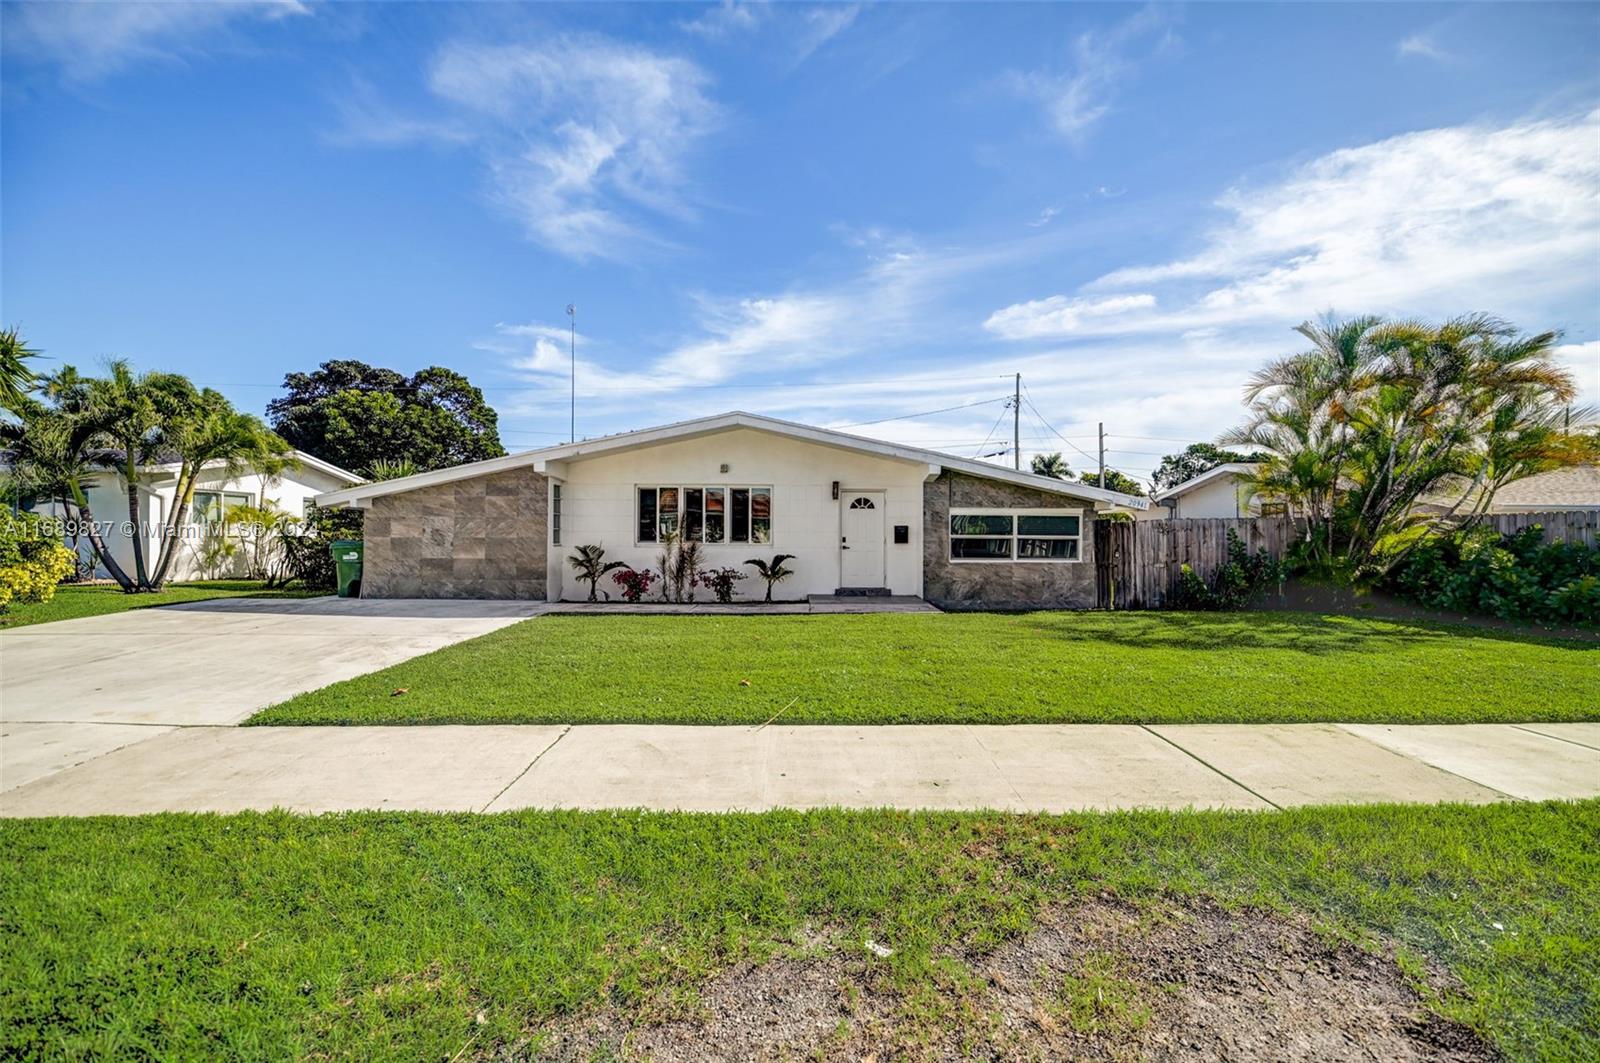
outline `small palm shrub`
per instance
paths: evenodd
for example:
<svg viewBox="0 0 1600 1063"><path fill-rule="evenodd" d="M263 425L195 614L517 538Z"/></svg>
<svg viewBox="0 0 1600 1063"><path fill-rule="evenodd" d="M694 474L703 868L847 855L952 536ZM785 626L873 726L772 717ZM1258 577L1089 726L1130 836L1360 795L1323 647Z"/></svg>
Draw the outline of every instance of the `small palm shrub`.
<svg viewBox="0 0 1600 1063"><path fill-rule="evenodd" d="M1504 620L1600 626L1600 547L1573 543L1544 543L1541 527L1533 526L1511 535L1501 535L1491 528L1481 526L1430 536L1390 572L1382 587L1424 605L1444 610L1491 615Z"/></svg>
<svg viewBox="0 0 1600 1063"><path fill-rule="evenodd" d="M759 576L766 581L765 602L772 602L772 586L794 575L794 570L786 567L785 562L794 559L795 555L777 554L769 561L762 559L750 559L744 563L756 568Z"/></svg>
<svg viewBox="0 0 1600 1063"><path fill-rule="evenodd" d="M569 555L569 564L578 574L578 578L589 583L588 601L592 602L597 601L597 583L608 572L627 567L623 561L604 561L605 548L596 544L579 545L573 555Z"/></svg>
<svg viewBox="0 0 1600 1063"><path fill-rule="evenodd" d="M1209 583L1186 564L1182 565L1178 587L1166 602L1170 608L1209 611L1239 610L1245 608L1263 592L1283 582L1288 573L1288 566L1264 550L1252 553L1231 528L1228 532L1228 561L1217 569Z"/></svg>

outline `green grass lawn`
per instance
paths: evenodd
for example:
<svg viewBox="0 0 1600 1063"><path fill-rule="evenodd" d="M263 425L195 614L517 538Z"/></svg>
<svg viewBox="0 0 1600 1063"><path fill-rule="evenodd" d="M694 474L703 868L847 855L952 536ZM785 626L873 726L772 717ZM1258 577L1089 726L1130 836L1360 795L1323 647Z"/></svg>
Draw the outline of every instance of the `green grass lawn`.
<svg viewBox="0 0 1600 1063"><path fill-rule="evenodd" d="M1434 1006L1485 1034L1512 1058L1596 1059L1600 1042L1600 802L1489 806L1377 806L1264 813L1131 813L1042 816L834 811L751 815L525 812L489 816L367 813L303 818L284 813L6 821L0 824L0 955L0 1054L13 1057L302 1058L455 1059L489 1055L555 1016L605 1005L638 1013L687 998L717 970L799 944L849 957L932 1029L970 1022L971 963L1027 930L1047 907L1108 894L1142 906L1196 897L1309 912L1333 935L1397 950L1406 971L1437 965L1459 980ZM894 947L885 961L865 955L865 938Z"/></svg>
<svg viewBox="0 0 1600 1063"><path fill-rule="evenodd" d="M757 724L776 715L785 723L933 723L1331 721L1441 722L1600 719L1600 644L1474 628L1278 612L1220 614L1051 612L1026 614L904 614L765 616L548 615L269 707L251 723L295 724L611 722Z"/></svg>
<svg viewBox="0 0 1600 1063"><path fill-rule="evenodd" d="M127 594L114 584L62 585L50 601L36 604L12 603L6 612L0 614L0 629L4 629L118 612L134 609L222 598L245 597L306 597L326 594L326 591L308 591L299 588L267 590L262 582L247 580L216 580L171 584L158 593Z"/></svg>

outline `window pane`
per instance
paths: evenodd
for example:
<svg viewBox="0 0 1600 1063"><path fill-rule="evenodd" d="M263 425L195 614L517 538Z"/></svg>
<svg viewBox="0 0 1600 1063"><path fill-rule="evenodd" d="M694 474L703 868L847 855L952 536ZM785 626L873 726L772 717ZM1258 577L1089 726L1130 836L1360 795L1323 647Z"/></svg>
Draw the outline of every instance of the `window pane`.
<svg viewBox="0 0 1600 1063"><path fill-rule="evenodd" d="M221 521L221 502L220 495L212 492L195 492L191 506L191 522L198 524L213 524Z"/></svg>
<svg viewBox="0 0 1600 1063"><path fill-rule="evenodd" d="M966 559L1009 559L1011 555L1011 538L952 538L951 543L951 558Z"/></svg>
<svg viewBox="0 0 1600 1063"><path fill-rule="evenodd" d="M705 542L718 543L724 541L725 517L724 505L725 493L723 488L710 488L705 491Z"/></svg>
<svg viewBox="0 0 1600 1063"><path fill-rule="evenodd" d="M748 489L734 488L731 492L731 526L728 539L733 542L749 542L750 493Z"/></svg>
<svg viewBox="0 0 1600 1063"><path fill-rule="evenodd" d="M248 506L253 505L253 495L242 493L224 493L223 497L224 509L229 510L237 506Z"/></svg>
<svg viewBox="0 0 1600 1063"><path fill-rule="evenodd" d="M639 496L638 542L656 542L656 529L657 492L655 488L640 488Z"/></svg>
<svg viewBox="0 0 1600 1063"><path fill-rule="evenodd" d="M1019 558L1038 559L1078 559L1078 539L1031 539L1023 538L1018 540L1018 554Z"/></svg>
<svg viewBox="0 0 1600 1063"><path fill-rule="evenodd" d="M757 543L767 543L771 541L771 495L769 489L751 489L751 541Z"/></svg>
<svg viewBox="0 0 1600 1063"><path fill-rule="evenodd" d="M1011 535L1013 530L1011 516L1007 514L963 514L951 516L951 535Z"/></svg>
<svg viewBox="0 0 1600 1063"><path fill-rule="evenodd" d="M561 545L562 493L561 485L552 485L552 513L551 517L552 537L553 544Z"/></svg>
<svg viewBox="0 0 1600 1063"><path fill-rule="evenodd" d="M660 534L664 538L679 531L679 493L677 487L663 487L658 489L659 495L657 515Z"/></svg>
<svg viewBox="0 0 1600 1063"><path fill-rule="evenodd" d="M1078 536L1080 532L1080 518L1076 516L1033 516L1023 515L1018 517L1018 535L1066 536Z"/></svg>
<svg viewBox="0 0 1600 1063"><path fill-rule="evenodd" d="M701 488L684 488L683 537L687 540L698 540L702 539L704 494Z"/></svg>

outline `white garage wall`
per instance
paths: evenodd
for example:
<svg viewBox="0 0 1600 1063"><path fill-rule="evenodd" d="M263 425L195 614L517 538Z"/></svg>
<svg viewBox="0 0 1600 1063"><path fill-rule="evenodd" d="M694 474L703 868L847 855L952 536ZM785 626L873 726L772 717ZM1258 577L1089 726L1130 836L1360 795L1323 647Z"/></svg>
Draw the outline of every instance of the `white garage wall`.
<svg viewBox="0 0 1600 1063"><path fill-rule="evenodd" d="M921 595L923 485L929 466L836 448L747 429L734 429L712 435L580 459L548 462L547 474L562 487L562 542L551 547L551 598L582 599L588 586L575 578L566 559L579 544L602 544L608 560L620 560L635 568L657 569L658 543L635 543L637 489L642 486L772 486L772 542L703 544L705 567L739 566L751 577L737 585L740 598L761 598L765 586L746 559L793 553L795 576L774 589L775 597L792 598L831 593L839 587L841 508L850 489L885 491L885 584L895 594ZM908 525L910 542L893 544L893 526ZM832 482L840 481L840 500L832 499ZM711 594L701 589L696 599L707 600ZM603 587L617 597L617 589L608 583Z"/></svg>

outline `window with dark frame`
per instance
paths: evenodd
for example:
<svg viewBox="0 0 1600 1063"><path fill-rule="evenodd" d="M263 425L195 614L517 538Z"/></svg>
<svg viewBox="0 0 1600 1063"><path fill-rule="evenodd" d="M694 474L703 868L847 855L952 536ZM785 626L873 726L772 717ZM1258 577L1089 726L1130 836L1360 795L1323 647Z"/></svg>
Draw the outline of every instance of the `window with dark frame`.
<svg viewBox="0 0 1600 1063"><path fill-rule="evenodd" d="M1046 513L1015 511L953 513L950 518L950 559L956 561L1070 562L1079 560L1082 528L1081 516L1076 513Z"/></svg>
<svg viewBox="0 0 1600 1063"><path fill-rule="evenodd" d="M640 543L659 542L669 533L676 532L683 538L708 543L770 543L772 535L772 489L768 487L672 486L638 487L636 541Z"/></svg>
<svg viewBox="0 0 1600 1063"><path fill-rule="evenodd" d="M562 488L560 484L554 484L552 488L552 512L551 517L552 541L553 545L561 545L562 499Z"/></svg>

